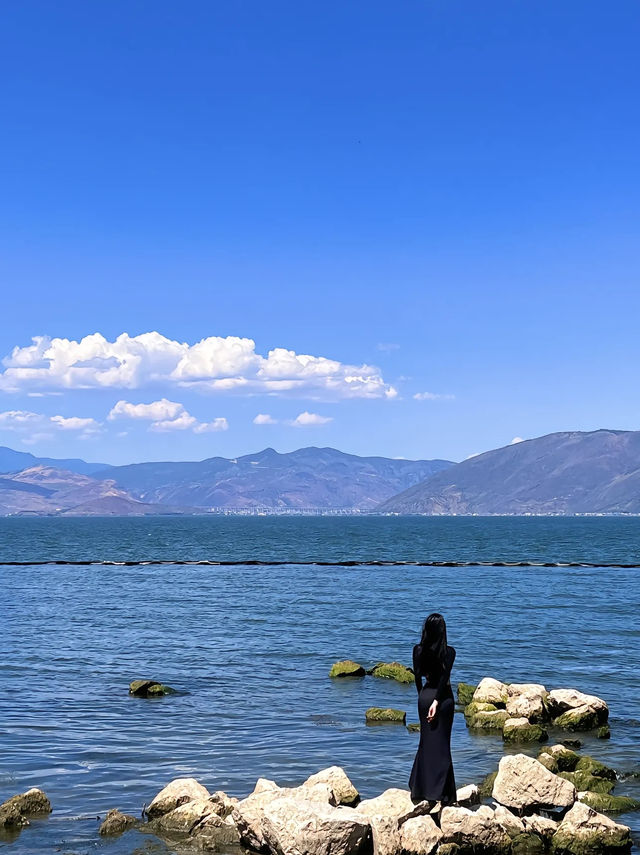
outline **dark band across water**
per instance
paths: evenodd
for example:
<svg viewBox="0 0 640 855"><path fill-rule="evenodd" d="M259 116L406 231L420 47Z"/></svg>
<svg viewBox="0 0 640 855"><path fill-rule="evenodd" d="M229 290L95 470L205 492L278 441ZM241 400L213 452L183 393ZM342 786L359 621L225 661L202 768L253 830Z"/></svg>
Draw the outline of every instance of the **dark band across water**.
<svg viewBox="0 0 640 855"><path fill-rule="evenodd" d="M375 567L398 566L431 567L503 567L526 568L580 568L631 569L640 567L640 563L565 562L546 562L524 561L513 562L499 561L420 561L382 560L345 560L341 561L327 560L261 560L257 559L239 560L224 560L154 559L115 561L111 560L87 560L44 559L20 561L0 561L0 566L11 566L20 567L49 565L64 566L151 566L159 565L202 566L278 566L295 565L335 567Z"/></svg>

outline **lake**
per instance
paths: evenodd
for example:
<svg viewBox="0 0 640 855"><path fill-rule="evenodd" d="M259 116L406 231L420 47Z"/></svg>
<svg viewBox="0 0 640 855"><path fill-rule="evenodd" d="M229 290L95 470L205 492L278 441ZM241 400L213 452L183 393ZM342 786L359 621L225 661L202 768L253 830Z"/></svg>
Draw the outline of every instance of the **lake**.
<svg viewBox="0 0 640 855"><path fill-rule="evenodd" d="M409 662L425 616L434 610L444 613L457 655L451 683L493 676L506 681L543 683L547 688L572 687L606 698L611 710L611 741L584 737L584 750L626 774L615 792L640 798L640 642L637 625L640 579L638 568L463 566L459 567L313 565L310 561L588 562L595 564L640 564L640 518L214 517L134 519L0 518L0 577L2 585L0 660L0 800L35 785L45 790L55 807L51 817L0 843L10 853L103 852L107 855L174 851L136 831L114 841L98 840L99 819L113 806L136 815L172 777L194 776L210 789L247 796L260 776L293 786L327 765L342 765L365 798L392 786L405 788L419 737L400 726L366 726L363 711L372 705L405 708L408 722L417 721L416 688L369 677L345 682L329 680L328 669L337 659L352 658L368 666L380 660ZM504 750L500 737L470 734L460 713L454 719L452 746L457 785L476 782L495 767ZM123 566L49 564L15 567L3 561L281 561L273 566L168 564ZM128 696L128 682L140 676L164 681L184 693L151 701ZM620 817L640 837L640 813Z"/></svg>

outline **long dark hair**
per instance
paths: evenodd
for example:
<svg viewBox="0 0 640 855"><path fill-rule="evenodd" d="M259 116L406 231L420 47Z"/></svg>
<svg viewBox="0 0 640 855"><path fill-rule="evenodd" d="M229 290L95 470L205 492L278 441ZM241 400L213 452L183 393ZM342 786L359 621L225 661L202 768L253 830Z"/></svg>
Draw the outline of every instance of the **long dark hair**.
<svg viewBox="0 0 640 855"><path fill-rule="evenodd" d="M421 671L427 673L443 669L445 665L447 648L447 640L446 623L444 617L438 613L429 614L423 624L421 636L417 651L417 658Z"/></svg>

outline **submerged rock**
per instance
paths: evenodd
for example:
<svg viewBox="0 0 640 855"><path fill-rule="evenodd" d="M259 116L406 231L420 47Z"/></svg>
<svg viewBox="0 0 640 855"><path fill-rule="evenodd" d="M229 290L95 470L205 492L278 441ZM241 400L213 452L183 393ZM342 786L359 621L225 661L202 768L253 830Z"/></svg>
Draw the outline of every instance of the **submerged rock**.
<svg viewBox="0 0 640 855"><path fill-rule="evenodd" d="M626 812L640 809L640 801L629 797L585 791L583 792L578 792L578 800L597 811L612 812Z"/></svg>
<svg viewBox="0 0 640 855"><path fill-rule="evenodd" d="M13 830L29 825L28 817L41 816L50 813L52 809L50 801L44 792L37 788L32 788L23 793L13 796L0 805L0 829Z"/></svg>
<svg viewBox="0 0 640 855"><path fill-rule="evenodd" d="M614 769L608 766L588 755L584 755L579 759L575 767L575 771L586 772L594 776L609 779L607 780L616 781L616 773Z"/></svg>
<svg viewBox="0 0 640 855"><path fill-rule="evenodd" d="M575 802L577 794L576 787L570 782L552 773L535 759L523 754L504 756L500 761L498 771L491 794L495 800L506 807L517 809L547 808L549 809L570 807Z"/></svg>
<svg viewBox="0 0 640 855"><path fill-rule="evenodd" d="M597 730L596 735L598 739L610 739L611 733L609 725L606 724L601 726Z"/></svg>
<svg viewBox="0 0 640 855"><path fill-rule="evenodd" d="M392 679L402 683L413 683L415 678L413 671L402 664L398 662L393 662L389 663L379 663L374 666L369 673L374 677Z"/></svg>
<svg viewBox="0 0 640 855"><path fill-rule="evenodd" d="M111 809L107 814L99 829L99 834L102 836L118 835L139 824L139 821L134 817L130 815L124 814L117 809Z"/></svg>
<svg viewBox="0 0 640 855"><path fill-rule="evenodd" d="M577 790L582 791L587 791L607 794L614 788L614 782L608 779L592 775L585 771L576 771L570 772L559 772L558 777L562 778L574 784Z"/></svg>
<svg viewBox="0 0 640 855"><path fill-rule="evenodd" d="M548 732L539 724L533 724L524 716L519 718L509 718L505 721L503 731L503 741L511 743L545 742L548 738Z"/></svg>
<svg viewBox="0 0 640 855"><path fill-rule="evenodd" d="M583 705L572 709L571 708L554 719L553 723L556 727L573 731L584 731L591 730L598 724L598 716L596 711L591 707L587 705Z"/></svg>
<svg viewBox="0 0 640 855"><path fill-rule="evenodd" d="M176 690L166 685L154 680L133 680L129 686L129 694L138 697L155 697L172 694L176 694Z"/></svg>
<svg viewBox="0 0 640 855"><path fill-rule="evenodd" d="M366 672L363 666L352 660L343 660L333 664L328 675L332 678L347 677L357 677L364 676Z"/></svg>
<svg viewBox="0 0 640 855"><path fill-rule="evenodd" d="M383 708L371 707L366 710L365 715L366 722L393 722L405 724L406 720L406 712L404 711L391 708Z"/></svg>

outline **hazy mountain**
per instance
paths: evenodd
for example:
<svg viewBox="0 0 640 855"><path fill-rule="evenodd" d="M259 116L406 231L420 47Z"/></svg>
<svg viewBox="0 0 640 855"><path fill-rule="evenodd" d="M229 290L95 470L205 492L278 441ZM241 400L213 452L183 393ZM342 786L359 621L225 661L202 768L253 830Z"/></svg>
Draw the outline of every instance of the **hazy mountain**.
<svg viewBox="0 0 640 855"><path fill-rule="evenodd" d="M380 512L434 514L523 514L555 513L559 514L640 512L640 432L600 430L592 432L567 432L550 434L478 455L432 476L379 505Z"/></svg>
<svg viewBox="0 0 640 855"><path fill-rule="evenodd" d="M96 463L89 463L81 459L58 459L42 457L37 457L30 453L17 451L7 447L0 446L0 473L17 472L35 466L48 466L83 474L90 475L99 470L103 471L108 468L108 464Z"/></svg>
<svg viewBox="0 0 640 855"><path fill-rule="evenodd" d="M136 515L173 513L177 511L158 504L152 505L141 502L117 487L112 480L100 480L66 470L38 465L13 474L0 475L0 515L30 514L37 515Z"/></svg>
<svg viewBox="0 0 640 855"><path fill-rule="evenodd" d="M350 455L331 448L310 447L283 454L269 448L257 453L233 459L216 457L198 462L146 463L109 468L95 477L107 477L136 498L145 502L204 508L339 508L371 509L394 494L454 464L444 460L416 461Z"/></svg>

